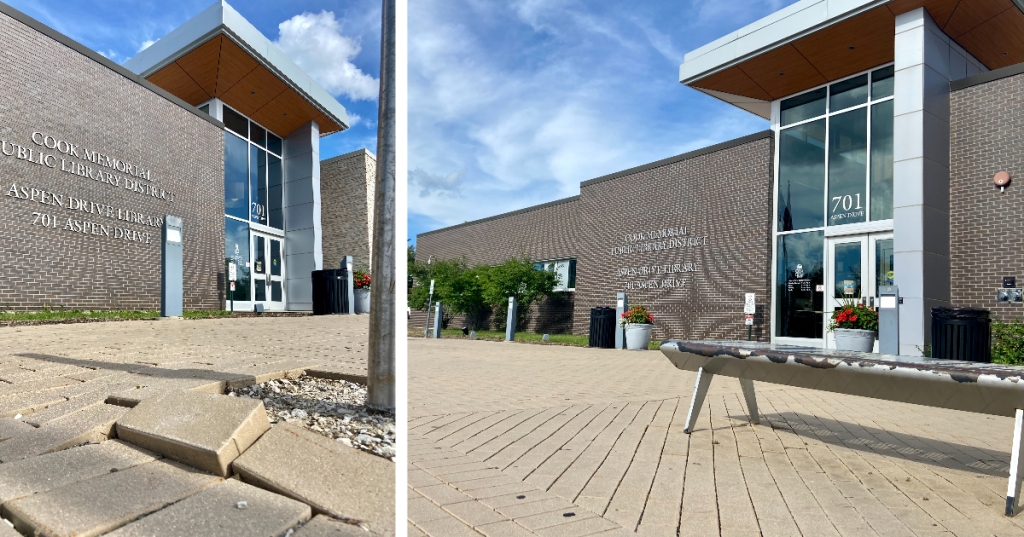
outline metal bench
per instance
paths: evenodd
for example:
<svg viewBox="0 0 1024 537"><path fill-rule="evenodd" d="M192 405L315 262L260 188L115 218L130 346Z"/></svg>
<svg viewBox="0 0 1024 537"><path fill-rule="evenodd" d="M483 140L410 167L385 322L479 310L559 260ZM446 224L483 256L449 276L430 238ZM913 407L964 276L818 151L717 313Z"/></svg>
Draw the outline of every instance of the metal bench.
<svg viewBox="0 0 1024 537"><path fill-rule="evenodd" d="M691 434L713 376L720 375L738 378L752 423L759 423L753 380L914 404L1015 418L1005 513L1011 517L1017 512L1022 482L1022 436L1024 425L1024 367L901 356L896 356L736 341L691 341L669 340L662 343L660 350L677 368L699 373L686 419L685 432Z"/></svg>

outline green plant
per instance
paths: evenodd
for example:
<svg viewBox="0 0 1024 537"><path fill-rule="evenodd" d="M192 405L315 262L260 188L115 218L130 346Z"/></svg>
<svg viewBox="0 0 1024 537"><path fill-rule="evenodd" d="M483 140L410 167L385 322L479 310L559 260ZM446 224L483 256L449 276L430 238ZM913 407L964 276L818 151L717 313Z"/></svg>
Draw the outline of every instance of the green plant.
<svg viewBox="0 0 1024 537"><path fill-rule="evenodd" d="M499 265L475 267L481 283L482 299L492 308L494 325L499 328L504 327L506 323L508 301L509 297L515 297L517 304L517 315L516 324L517 330L524 330L528 320L530 306L539 299L552 293L558 282L558 276L553 272L537 270L532 261L524 257L509 259Z"/></svg>
<svg viewBox="0 0 1024 537"><path fill-rule="evenodd" d="M432 300L443 304L444 311L441 324L446 328L454 316L464 314L474 329L479 328L478 321L487 310L487 305L482 296L482 290L477 269L468 268L463 259L434 260L430 263L420 263L413 258L409 266L409 274L414 278L414 284L408 295L408 306L422 311L431 307L430 284L431 280L435 282Z"/></svg>
<svg viewBox="0 0 1024 537"><path fill-rule="evenodd" d="M1008 322L996 321L992 323L992 339L991 356L994 363L1013 365L1024 365L1024 323L1018 318Z"/></svg>
<svg viewBox="0 0 1024 537"><path fill-rule="evenodd" d="M370 289L371 283L371 277L369 273L359 270L354 270L353 272L354 280L353 278L354 289Z"/></svg>
<svg viewBox="0 0 1024 537"><path fill-rule="evenodd" d="M653 315L650 314L648 310L641 305L633 305L625 312L621 314L620 325L624 326L628 324L653 324Z"/></svg>
<svg viewBox="0 0 1024 537"><path fill-rule="evenodd" d="M843 329L854 329L878 331L878 321L877 312L870 308L862 304L857 304L853 299L843 300L841 307L835 310L832 314L831 320L828 326L828 331L833 331L838 328Z"/></svg>

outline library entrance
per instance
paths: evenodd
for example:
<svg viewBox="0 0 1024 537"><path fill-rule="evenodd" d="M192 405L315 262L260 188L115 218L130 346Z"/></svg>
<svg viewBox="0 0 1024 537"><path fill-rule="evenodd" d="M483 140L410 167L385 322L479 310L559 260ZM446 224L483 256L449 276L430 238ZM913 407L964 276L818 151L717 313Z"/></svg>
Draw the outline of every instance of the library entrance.
<svg viewBox="0 0 1024 537"><path fill-rule="evenodd" d="M825 326L830 322L832 313L845 303L851 302L862 303L873 308L877 306L879 286L892 285L894 280L893 249L893 236L891 232L864 235L829 238L827 242L827 264L825 273L826 279L824 286L827 295L823 314ZM829 348L835 348L834 334L827 331L825 346Z"/></svg>

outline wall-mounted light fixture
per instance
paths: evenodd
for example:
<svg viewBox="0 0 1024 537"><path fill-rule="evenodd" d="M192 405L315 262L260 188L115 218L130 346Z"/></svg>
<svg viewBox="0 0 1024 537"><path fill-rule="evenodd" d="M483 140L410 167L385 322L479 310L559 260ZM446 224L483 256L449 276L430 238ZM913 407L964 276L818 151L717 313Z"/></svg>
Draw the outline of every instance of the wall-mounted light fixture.
<svg viewBox="0 0 1024 537"><path fill-rule="evenodd" d="M1005 171L1001 171L996 173L993 179L995 186L999 187L1001 192L1004 192L1007 185L1009 185L1011 179L1009 173Z"/></svg>

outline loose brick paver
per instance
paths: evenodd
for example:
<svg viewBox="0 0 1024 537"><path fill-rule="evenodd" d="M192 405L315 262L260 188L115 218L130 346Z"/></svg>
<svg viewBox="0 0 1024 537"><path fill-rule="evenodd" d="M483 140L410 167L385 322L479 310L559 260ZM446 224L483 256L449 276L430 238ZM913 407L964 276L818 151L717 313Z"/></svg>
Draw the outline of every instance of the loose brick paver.
<svg viewBox="0 0 1024 537"><path fill-rule="evenodd" d="M340 443L304 429L287 424L278 424L261 438L232 463L232 470L247 482L292 497L312 506L315 512L365 524L374 532L387 535L394 535L394 488L395 464L382 458L349 448Z"/></svg>
<svg viewBox="0 0 1024 537"><path fill-rule="evenodd" d="M242 535L254 537L278 537L294 526L310 519L311 511L308 505L246 484L236 480L227 480L208 487L181 501L108 534L112 537L148 537L156 535L163 537L192 537L201 535L208 537L236 537ZM239 502L245 502L244 508L239 508Z"/></svg>
<svg viewBox="0 0 1024 537"><path fill-rule="evenodd" d="M14 523L15 529L23 533L60 537L88 537L108 532L138 518L181 500L222 479L178 464L158 460L120 471L74 483L70 485L5 503L3 513Z"/></svg>
<svg viewBox="0 0 1024 537"><path fill-rule="evenodd" d="M166 392L142 401L117 421L117 434L119 438L202 470L226 477L229 465L271 427L262 401L245 398L192 392Z"/></svg>
<svg viewBox="0 0 1024 537"><path fill-rule="evenodd" d="M1010 419L757 383L762 425L750 425L738 381L717 378L692 436L682 432L695 375L675 369L658 351L636 352L479 341L409 338L410 535L551 535L878 536L987 535L1000 537L1024 534L1024 517L1002 517L1012 429ZM478 489L474 483L496 483Z"/></svg>
<svg viewBox="0 0 1024 537"><path fill-rule="evenodd" d="M307 482L305 492L311 499L327 490L337 498L347 495L361 502L370 497L387 508L371 515L390 520L391 530L375 532L322 516L308 522L316 502L298 500L277 490L222 478L129 443L161 438L160 451L214 471L229 468L230 456L213 467L181 455L181 448L218 453L218 446L236 454L246 451L266 429L267 419L260 401L223 396L224 388L315 370L322 375L365 377L368 316L224 319L171 322L134 321L62 325L0 327L7 336L0 354L0 515L18 523L22 535L96 535L120 528L121 535L274 535L350 537L394 534L394 464L319 436L327 451L387 465L376 482L334 472L315 457L303 459L301 452L279 452L261 458L266 465L284 461L317 469L315 482ZM134 431L117 440L116 421L133 412L124 429ZM213 408L224 401L247 408L234 413ZM0 524L0 536L20 534L5 524ZM152 421L137 419L158 406ZM238 509L238 501L247 501L246 509Z"/></svg>

